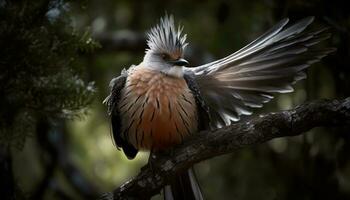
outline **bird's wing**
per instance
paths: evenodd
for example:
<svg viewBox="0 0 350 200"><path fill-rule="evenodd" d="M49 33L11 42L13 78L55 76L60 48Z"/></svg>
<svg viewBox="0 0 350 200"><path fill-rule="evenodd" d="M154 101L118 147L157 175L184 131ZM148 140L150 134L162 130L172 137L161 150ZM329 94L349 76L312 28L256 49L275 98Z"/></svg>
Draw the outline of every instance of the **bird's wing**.
<svg viewBox="0 0 350 200"><path fill-rule="evenodd" d="M124 87L127 79L128 73L125 69L121 72L121 75L117 77L112 79L109 86L111 90L109 96L107 96L103 103L107 105L108 113L109 114L111 118L112 130L112 136L117 147L121 147L123 150L126 156L130 159L134 158L138 152L138 150L133 147L130 143L122 138L120 134L121 134L121 124L122 124L118 107L118 105L120 101L120 93L121 91Z"/></svg>
<svg viewBox="0 0 350 200"><path fill-rule="evenodd" d="M314 45L330 37L325 28L315 31L305 31L308 25L312 23L314 17L308 17L288 26L288 19L283 19L268 31L258 38L240 50L226 57L207 64L192 68L185 68L185 72L190 72L195 74L195 80L202 96L209 109L211 127L220 127L231 124L234 121L240 120L238 116L251 114L250 108L261 107L273 98L272 93L285 93L293 91L292 85L299 80L306 78L305 69L310 65L336 49L330 48L320 48Z"/></svg>
<svg viewBox="0 0 350 200"><path fill-rule="evenodd" d="M209 117L210 113L209 112L209 108L206 103L202 96L198 85L195 78L196 78L194 73L190 71L186 71L185 75L184 73L184 78L189 88L194 96L196 101L196 105L198 109L198 116L199 114L198 121L198 130L207 130L209 127L210 121Z"/></svg>

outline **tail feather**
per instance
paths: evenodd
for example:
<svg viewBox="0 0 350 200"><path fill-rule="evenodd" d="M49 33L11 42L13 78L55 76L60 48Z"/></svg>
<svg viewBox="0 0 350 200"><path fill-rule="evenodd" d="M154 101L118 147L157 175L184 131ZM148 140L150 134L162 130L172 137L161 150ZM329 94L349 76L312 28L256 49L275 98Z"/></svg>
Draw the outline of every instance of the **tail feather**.
<svg viewBox="0 0 350 200"><path fill-rule="evenodd" d="M203 198L200 187L197 181L193 168L191 168L187 170L187 171L180 174L168 185L164 187L164 199L167 200L203 200Z"/></svg>

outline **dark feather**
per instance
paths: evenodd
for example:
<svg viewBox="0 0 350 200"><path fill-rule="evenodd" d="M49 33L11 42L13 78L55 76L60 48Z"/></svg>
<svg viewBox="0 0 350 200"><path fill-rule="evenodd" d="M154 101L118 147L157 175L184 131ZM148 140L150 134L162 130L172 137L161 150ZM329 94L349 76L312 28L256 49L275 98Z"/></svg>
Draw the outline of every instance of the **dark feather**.
<svg viewBox="0 0 350 200"><path fill-rule="evenodd" d="M186 171L179 174L170 182L170 185L164 187L164 199L167 200L203 200L203 198L200 187L198 184L193 168L191 168Z"/></svg>
<svg viewBox="0 0 350 200"><path fill-rule="evenodd" d="M209 108L206 104L201 94L197 84L195 80L195 75L194 73L190 71L186 71L184 74L184 78L189 88L194 96L196 101L196 105L198 110L198 116L199 114L198 121L198 130L204 130L209 128L209 121L210 123L209 116Z"/></svg>
<svg viewBox="0 0 350 200"><path fill-rule="evenodd" d="M125 85L127 78L127 71L123 70L120 76L115 78L111 80L110 85L111 90L110 95L102 102L107 105L108 111L109 114L111 118L112 130L112 136L117 147L122 147L123 151L128 158L129 159L133 159L139 151L134 147L126 140L121 136L121 126L122 122L120 116L118 108L118 105L120 101L120 94L121 90L125 87Z"/></svg>

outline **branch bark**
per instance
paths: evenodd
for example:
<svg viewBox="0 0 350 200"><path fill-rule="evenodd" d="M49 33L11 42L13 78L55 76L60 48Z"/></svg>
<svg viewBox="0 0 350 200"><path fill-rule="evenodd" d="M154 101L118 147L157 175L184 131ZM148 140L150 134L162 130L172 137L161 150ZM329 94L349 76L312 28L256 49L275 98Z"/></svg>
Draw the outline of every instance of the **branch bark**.
<svg viewBox="0 0 350 200"><path fill-rule="evenodd" d="M299 135L315 127L324 126L350 126L350 97L343 100L319 100L303 104L291 110L257 116L248 120L236 123L230 126L212 131L203 131L186 140L186 142L166 152L152 156L151 161L152 165L148 164L142 168L138 175L113 191L102 195L101 199L107 200L116 199L148 199L159 192L164 185L178 173L190 167L194 164L207 159L217 156L230 153L244 147L260 144L275 138Z"/></svg>

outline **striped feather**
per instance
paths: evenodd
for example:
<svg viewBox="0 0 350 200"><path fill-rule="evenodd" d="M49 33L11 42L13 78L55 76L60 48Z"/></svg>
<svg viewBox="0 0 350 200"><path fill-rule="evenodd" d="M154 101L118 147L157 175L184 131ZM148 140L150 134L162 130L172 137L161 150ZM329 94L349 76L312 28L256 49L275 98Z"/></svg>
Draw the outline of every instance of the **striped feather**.
<svg viewBox="0 0 350 200"><path fill-rule="evenodd" d="M190 72L195 74L195 79L199 87L202 96L209 108L209 113L211 121L211 127L222 127L240 119L240 115L248 115L252 113L250 108L261 107L273 98L272 93L285 93L294 91L292 85L298 81L306 78L305 70L312 64L318 61L336 49L330 48L321 48L315 45L324 40L329 38L330 34L326 32L326 28L315 31L306 31L306 29L313 21L315 17L308 17L288 26L288 19L283 19L273 27L261 36L246 46L234 53L228 56L213 62L193 68L185 68L185 71Z"/></svg>
<svg viewBox="0 0 350 200"><path fill-rule="evenodd" d="M184 27L180 26L176 29L173 16L171 15L165 15L164 17L160 19L160 23L151 29L147 34L148 38L147 40L147 44L149 48L147 51L150 51L158 53L168 53L170 54L176 52L180 55L182 55L184 50L187 45L186 40L187 35L186 34L182 35L183 28Z"/></svg>
<svg viewBox="0 0 350 200"><path fill-rule="evenodd" d="M121 99L117 109L120 114L120 118L123 123L120 128L121 132L121 139L127 141L136 149L148 149L158 150L165 149L174 145L182 142L184 138L198 131L198 117L197 108L195 103L195 99L187 85L185 79L172 77L147 68L140 65L135 68L128 71L128 75L125 87L121 90L120 95Z"/></svg>

